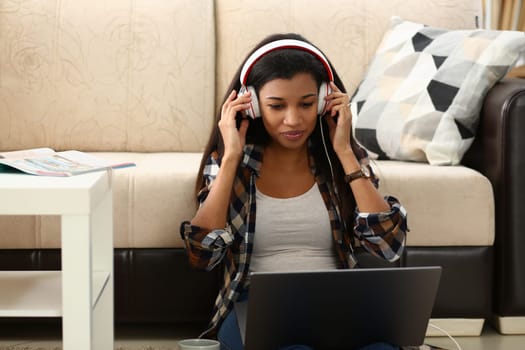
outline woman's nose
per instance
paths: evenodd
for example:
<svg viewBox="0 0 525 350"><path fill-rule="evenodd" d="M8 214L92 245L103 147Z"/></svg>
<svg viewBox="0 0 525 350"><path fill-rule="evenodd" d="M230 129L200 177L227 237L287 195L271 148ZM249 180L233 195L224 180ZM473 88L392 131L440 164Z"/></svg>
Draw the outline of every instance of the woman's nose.
<svg viewBox="0 0 525 350"><path fill-rule="evenodd" d="M302 116L300 111L296 108L289 108L286 112L284 123L287 125L296 125L300 123L302 119Z"/></svg>

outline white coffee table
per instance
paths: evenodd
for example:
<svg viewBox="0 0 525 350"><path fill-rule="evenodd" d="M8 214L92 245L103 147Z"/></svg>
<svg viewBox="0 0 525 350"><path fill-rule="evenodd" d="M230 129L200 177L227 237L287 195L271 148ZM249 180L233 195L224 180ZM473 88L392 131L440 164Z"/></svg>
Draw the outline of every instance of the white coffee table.
<svg viewBox="0 0 525 350"><path fill-rule="evenodd" d="M36 176L14 173L0 173L0 215L61 215L61 249L62 271L8 271L0 272L0 316L11 317L63 317L63 350L113 350L114 343L113 278L113 223L111 173L104 171L64 178Z"/></svg>

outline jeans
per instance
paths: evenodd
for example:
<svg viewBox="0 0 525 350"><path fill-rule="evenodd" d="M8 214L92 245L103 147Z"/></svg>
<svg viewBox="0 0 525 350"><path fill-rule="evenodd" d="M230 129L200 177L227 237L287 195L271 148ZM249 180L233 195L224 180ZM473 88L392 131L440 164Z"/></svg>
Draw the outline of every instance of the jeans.
<svg viewBox="0 0 525 350"><path fill-rule="evenodd" d="M238 325L237 318L235 313L232 309L220 327L218 333L218 339L221 344L221 350L244 350L240 329ZM358 350L398 350L399 347L384 343L374 343L361 348ZM290 346L283 347L278 350L315 350L309 346L303 345L292 345Z"/></svg>
<svg viewBox="0 0 525 350"><path fill-rule="evenodd" d="M244 350L244 346L242 340L240 329L238 324L236 315L234 310L231 310L223 322L218 331L217 337L221 345L221 350Z"/></svg>

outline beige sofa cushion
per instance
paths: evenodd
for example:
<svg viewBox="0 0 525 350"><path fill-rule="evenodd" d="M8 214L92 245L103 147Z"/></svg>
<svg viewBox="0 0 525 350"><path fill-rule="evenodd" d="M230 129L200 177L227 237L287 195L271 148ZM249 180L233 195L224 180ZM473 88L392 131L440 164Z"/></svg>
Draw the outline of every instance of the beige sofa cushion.
<svg viewBox="0 0 525 350"><path fill-rule="evenodd" d="M408 246L493 246L495 232L494 201L491 184L488 179L476 171L463 166L434 166L424 163L415 163L395 161L374 161L372 165L380 179L380 191L385 194L390 194L399 198L408 212L408 224L410 231L407 236Z"/></svg>
<svg viewBox="0 0 525 350"><path fill-rule="evenodd" d="M0 15L0 149L9 150L41 146L88 151L108 150L114 153L95 153L99 157L122 161L135 161L137 168L121 169L114 172L114 218L116 247L183 247L178 233L180 222L193 216L195 210L194 185L202 151L213 122L215 89L220 100L228 83L247 52L255 43L270 33L292 31L301 33L324 49L351 92L357 86L388 24L391 15L449 28L474 27L474 16L481 14L479 0L368 0L326 1L302 0L179 0L175 1L117 0L94 4L68 0L58 2L40 1L24 2L24 6L8 3ZM492 191L486 179L473 170L461 167L434 167L422 164L377 162L382 192L398 196L409 212L409 246L491 245L494 238ZM58 217L0 216L0 248L56 248L60 246L60 222ZM215 15L217 19L217 76L215 72Z"/></svg>
<svg viewBox="0 0 525 350"><path fill-rule="evenodd" d="M494 206L491 187L487 179L475 171L462 166L438 167L425 164L388 161L377 161L372 164L380 178L380 192L398 197L407 209L409 227L408 246L491 246L494 240ZM179 234L179 226L182 221L193 217L195 210L195 181L201 157L201 153L96 153L98 157L120 161L133 161L138 165L134 168L120 169L113 171L115 246L136 248L183 247ZM0 237L0 248L55 248L60 246L60 225L57 217L13 217L0 217L0 225L3 233Z"/></svg>
<svg viewBox="0 0 525 350"><path fill-rule="evenodd" d="M145 152L168 151L203 151L214 116L215 52L214 0L186 0L168 1L136 0L86 1L64 0L57 1L3 2L0 15L0 150L12 150L44 146L59 149L78 149L84 151L132 151Z"/></svg>
<svg viewBox="0 0 525 350"><path fill-rule="evenodd" d="M111 153L96 155L102 158L135 161L137 167L129 169L121 169L114 171L114 203L115 247L151 248L160 247L184 247L179 232L180 223L184 220L191 219L196 211L195 190L195 182L202 155L198 153L182 153L122 154Z"/></svg>
<svg viewBox="0 0 525 350"><path fill-rule="evenodd" d="M222 101L224 93L236 70L252 47L267 35L280 32L298 32L318 46L327 56L341 77L349 93L353 92L363 77L366 69L383 35L389 26L391 16L396 15L408 20L412 20L431 25L454 29L461 28L474 28L476 24L475 16L482 17L481 1L477 0L349 0L345 1L335 0L242 0L217 0L216 5L217 35L217 101Z"/></svg>
<svg viewBox="0 0 525 350"><path fill-rule="evenodd" d="M179 225L183 220L191 218L195 212L195 181L201 158L201 153L170 153L92 153L100 158L109 159L120 162L125 161L134 161L137 167L120 169L113 171L114 212L114 247L150 248L161 247L183 247L179 232ZM2 230L0 237L0 248L60 248L60 217L50 216L0 216L0 226Z"/></svg>

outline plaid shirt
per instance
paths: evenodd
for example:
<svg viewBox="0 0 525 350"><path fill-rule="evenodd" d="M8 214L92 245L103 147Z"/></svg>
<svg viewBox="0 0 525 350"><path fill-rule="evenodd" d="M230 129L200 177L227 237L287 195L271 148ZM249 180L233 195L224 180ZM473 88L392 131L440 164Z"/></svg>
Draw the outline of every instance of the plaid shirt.
<svg viewBox="0 0 525 350"><path fill-rule="evenodd" d="M233 187L226 228L204 228L192 225L187 220L181 224L181 235L185 243L190 262L193 266L210 270L220 263L224 263L224 284L215 302L214 312L209 329L204 332L203 336L215 333L239 296L247 286L251 254L253 250L256 216L256 192L255 181L261 167L263 149L259 146L246 145L243 157ZM361 213L356 207L354 221L353 234L347 230L336 205L334 189L317 170L312 156L310 162L315 178L328 212L338 263L341 268L354 268L357 263L353 250L353 244L359 244L374 255L390 261L396 261L401 255L405 244L406 224L406 211L394 197L385 197L391 208L389 212L375 213ZM202 204L206 199L220 168L218 153L213 153L208 160L203 173L206 186L198 193L198 201ZM359 160L368 166L368 157ZM378 181L371 171L373 181L377 187ZM359 242L353 242L356 238Z"/></svg>

